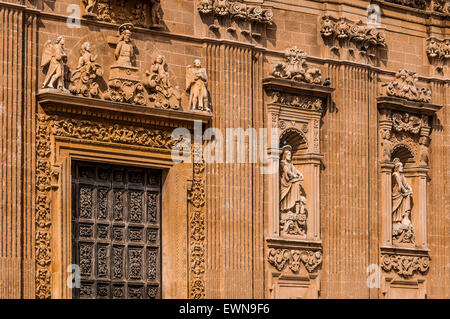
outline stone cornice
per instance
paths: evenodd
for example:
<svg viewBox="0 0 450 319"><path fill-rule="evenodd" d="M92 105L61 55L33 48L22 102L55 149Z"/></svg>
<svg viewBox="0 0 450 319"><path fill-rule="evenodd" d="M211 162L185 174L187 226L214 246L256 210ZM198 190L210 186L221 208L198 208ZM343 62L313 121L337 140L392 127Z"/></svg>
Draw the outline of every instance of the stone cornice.
<svg viewBox="0 0 450 319"><path fill-rule="evenodd" d="M211 114L201 111L186 111L166 109L135 105L104 100L77 96L49 89L39 91L37 96L38 102L44 109L50 113L61 113L74 114L92 117L98 117L106 119L149 124L161 124L178 127L180 123L184 123L190 127L194 121L200 121L207 124L211 118Z"/></svg>
<svg viewBox="0 0 450 319"><path fill-rule="evenodd" d="M440 110L443 106L434 104L429 103L410 101L403 98L394 97L386 96L377 97L377 103L379 108L385 108L402 111L410 111L423 114L432 115L436 112Z"/></svg>

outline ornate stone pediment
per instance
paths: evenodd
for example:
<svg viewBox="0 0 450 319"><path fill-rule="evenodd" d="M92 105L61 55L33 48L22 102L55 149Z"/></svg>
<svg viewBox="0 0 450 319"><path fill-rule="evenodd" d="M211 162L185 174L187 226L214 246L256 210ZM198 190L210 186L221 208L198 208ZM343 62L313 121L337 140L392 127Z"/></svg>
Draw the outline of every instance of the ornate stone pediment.
<svg viewBox="0 0 450 319"><path fill-rule="evenodd" d="M382 84L382 91L383 95L401 98L412 101L431 103L431 89L423 87L420 88L416 86L419 76L416 72L404 69L400 69L395 76L395 80Z"/></svg>

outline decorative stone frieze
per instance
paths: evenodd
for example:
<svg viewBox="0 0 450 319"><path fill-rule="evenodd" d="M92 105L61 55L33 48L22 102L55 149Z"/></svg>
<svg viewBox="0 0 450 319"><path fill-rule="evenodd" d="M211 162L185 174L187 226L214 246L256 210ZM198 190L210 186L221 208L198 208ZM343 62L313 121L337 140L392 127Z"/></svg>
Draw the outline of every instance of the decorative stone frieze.
<svg viewBox="0 0 450 319"><path fill-rule="evenodd" d="M275 77L287 79L295 81L318 84L322 83L321 82L321 73L320 69L316 68L309 68L306 62L307 54L295 46L290 48L285 51L285 62L279 62L274 65L272 73Z"/></svg>
<svg viewBox="0 0 450 319"><path fill-rule="evenodd" d="M375 28L368 25L361 20L356 23L351 22L345 18L336 18L329 15L322 16L320 33L325 43L337 57L341 57L344 52L347 54L347 58L359 61L362 57L362 61L374 64L379 63L379 58L382 49L387 49L384 32L380 31ZM358 52L359 56L354 54Z"/></svg>
<svg viewBox="0 0 450 319"><path fill-rule="evenodd" d="M216 0L201 0L197 8L200 14L205 15L215 15L221 17L229 16L233 19L259 23L272 24L273 13L271 9L266 9L259 7L261 6L247 5L244 1Z"/></svg>
<svg viewBox="0 0 450 319"><path fill-rule="evenodd" d="M316 271L316 270L322 262L322 252L319 250L306 250L284 249L280 249L270 248L268 254L268 260L269 264L273 266L276 270L282 272L287 266L292 273L298 273L300 269L301 265L303 265L309 273Z"/></svg>
<svg viewBox="0 0 450 319"><path fill-rule="evenodd" d="M396 273L400 276L407 278L412 276L415 274L424 274L428 271L430 263L430 257L426 256L414 256L394 254L381 254L381 265L382 269L386 272L390 272L392 271Z"/></svg>
<svg viewBox="0 0 450 319"><path fill-rule="evenodd" d="M84 8L84 17L104 22L119 24L130 22L139 27L161 29L162 18L160 0L151 0L147 1L137 0L126 1L114 0L81 0Z"/></svg>

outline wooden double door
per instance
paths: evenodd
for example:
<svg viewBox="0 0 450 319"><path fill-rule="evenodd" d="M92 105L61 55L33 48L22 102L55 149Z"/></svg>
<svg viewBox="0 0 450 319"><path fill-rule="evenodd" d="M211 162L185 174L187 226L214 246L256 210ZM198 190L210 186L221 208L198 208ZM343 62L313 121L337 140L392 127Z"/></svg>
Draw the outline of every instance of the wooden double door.
<svg viewBox="0 0 450 319"><path fill-rule="evenodd" d="M75 266L79 266L80 286L73 288L73 298L161 298L161 171L148 169L83 162L74 162L72 166L72 259Z"/></svg>

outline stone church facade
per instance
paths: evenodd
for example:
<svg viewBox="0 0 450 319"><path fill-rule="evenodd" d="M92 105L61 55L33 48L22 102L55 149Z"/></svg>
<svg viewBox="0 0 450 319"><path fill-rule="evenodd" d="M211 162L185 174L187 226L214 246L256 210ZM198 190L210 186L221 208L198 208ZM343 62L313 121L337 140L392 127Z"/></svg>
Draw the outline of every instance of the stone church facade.
<svg viewBox="0 0 450 319"><path fill-rule="evenodd" d="M318 0L153 0L149 1L89 0L0 1L1 134L0 251L0 298L449 298L450 135L449 82L450 35L449 30L450 3L440 0L418 1L376 0L338 1Z"/></svg>

